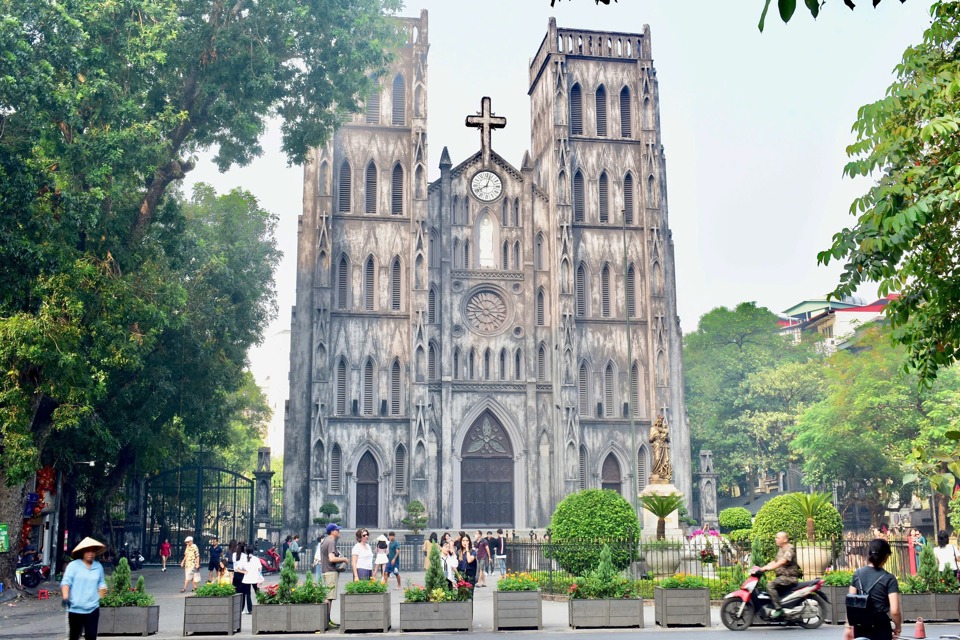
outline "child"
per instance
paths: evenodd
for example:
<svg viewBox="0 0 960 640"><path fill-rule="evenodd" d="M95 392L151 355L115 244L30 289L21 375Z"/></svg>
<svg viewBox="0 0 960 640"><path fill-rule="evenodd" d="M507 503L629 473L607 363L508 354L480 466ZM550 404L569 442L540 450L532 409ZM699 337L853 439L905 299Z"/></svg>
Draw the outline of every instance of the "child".
<svg viewBox="0 0 960 640"><path fill-rule="evenodd" d="M386 583L388 575L386 570L386 566L388 562L387 554L388 546L388 541L386 536L381 534L377 540L375 562L373 578L377 578L377 572L379 571L382 582Z"/></svg>
<svg viewBox="0 0 960 640"><path fill-rule="evenodd" d="M227 569L227 560L222 559L218 562L217 577L216 583L221 584L232 584L233 581L231 572Z"/></svg>

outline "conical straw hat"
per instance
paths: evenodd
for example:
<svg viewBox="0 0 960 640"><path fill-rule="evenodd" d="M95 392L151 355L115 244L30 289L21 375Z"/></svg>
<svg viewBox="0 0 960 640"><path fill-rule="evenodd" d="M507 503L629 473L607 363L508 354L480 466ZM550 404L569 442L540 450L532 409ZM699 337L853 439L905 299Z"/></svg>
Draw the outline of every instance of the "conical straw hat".
<svg viewBox="0 0 960 640"><path fill-rule="evenodd" d="M72 550L72 557L75 559L81 558L85 550L94 550L98 555L104 552L106 548L104 544L90 537L86 537Z"/></svg>

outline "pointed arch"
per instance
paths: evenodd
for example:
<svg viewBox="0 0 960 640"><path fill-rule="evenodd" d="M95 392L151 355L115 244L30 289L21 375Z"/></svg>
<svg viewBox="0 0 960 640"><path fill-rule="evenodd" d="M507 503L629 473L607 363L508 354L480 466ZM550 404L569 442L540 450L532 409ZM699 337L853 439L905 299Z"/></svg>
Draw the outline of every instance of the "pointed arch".
<svg viewBox="0 0 960 640"><path fill-rule="evenodd" d="M587 490L587 464L588 460L587 455L587 450L585 446L581 444L579 448L578 472L579 486L580 490Z"/></svg>
<svg viewBox="0 0 960 640"><path fill-rule="evenodd" d="M380 91L378 85L374 84L371 88L366 100L365 111L365 124L380 124ZM376 83L376 79L373 80Z"/></svg>
<svg viewBox="0 0 960 640"><path fill-rule="evenodd" d="M655 118L653 104L650 98L645 98L643 102L643 107L642 122L643 128L649 130L654 128L654 122Z"/></svg>
<svg viewBox="0 0 960 640"><path fill-rule="evenodd" d="M428 241L428 262L430 267L436 268L440 267L441 257L439 249L440 243L439 234L435 228L431 228Z"/></svg>
<svg viewBox="0 0 960 640"><path fill-rule="evenodd" d="M391 186L391 215L402 215L404 211L404 169L399 162L394 165L392 173Z"/></svg>
<svg viewBox="0 0 960 640"><path fill-rule="evenodd" d="M580 85L576 82L570 90L570 117L571 135L583 135L583 119L582 90Z"/></svg>
<svg viewBox="0 0 960 640"><path fill-rule="evenodd" d="M626 304L628 316L631 318L637 317L637 310L636 271L635 265L630 262L626 276Z"/></svg>
<svg viewBox="0 0 960 640"><path fill-rule="evenodd" d="M519 241L515 241L513 248L513 266L514 270L522 270L523 266L521 257L522 253L521 245Z"/></svg>
<svg viewBox="0 0 960 640"><path fill-rule="evenodd" d="M621 89L619 98L620 106L621 134L622 138L632 138L632 121L631 106L632 102L629 87L625 86Z"/></svg>
<svg viewBox="0 0 960 640"><path fill-rule="evenodd" d="M406 447L400 442L396 448L394 454L394 492L398 494L402 494L406 492L407 462L407 454Z"/></svg>
<svg viewBox="0 0 960 640"><path fill-rule="evenodd" d="M453 354L453 380L459 380L460 378L461 351L459 347L455 347Z"/></svg>
<svg viewBox="0 0 960 640"><path fill-rule="evenodd" d="M341 449L338 443L334 443L331 449L330 456L330 467L329 487L332 494L342 494L342 454Z"/></svg>
<svg viewBox="0 0 960 640"><path fill-rule="evenodd" d="M421 441L416 444L414 458L414 477L417 479L426 479L426 449L423 442Z"/></svg>
<svg viewBox="0 0 960 640"><path fill-rule="evenodd" d="M338 360L336 367L336 388L335 407L336 415L342 416L347 415L348 411L347 405L348 401L348 366L345 358L342 355Z"/></svg>
<svg viewBox="0 0 960 640"><path fill-rule="evenodd" d="M545 295L542 287L538 289L535 308L535 322L537 326L545 326Z"/></svg>
<svg viewBox="0 0 960 640"><path fill-rule="evenodd" d="M365 310L371 311L375 309L376 303L376 291L377 289L376 276L377 271L374 257L371 255L365 259L362 277L362 285L363 305Z"/></svg>
<svg viewBox="0 0 960 640"><path fill-rule="evenodd" d="M649 453L646 445L641 445L637 451L636 470L637 492L640 493L645 489L648 483Z"/></svg>
<svg viewBox="0 0 960 640"><path fill-rule="evenodd" d="M610 219L609 210L609 180L606 171L602 171L600 175L598 183L598 214L600 223L609 223Z"/></svg>
<svg viewBox="0 0 960 640"><path fill-rule="evenodd" d="M623 484L623 478L620 463L615 454L611 451L604 460L601 470L601 488L607 490L611 490L622 494Z"/></svg>
<svg viewBox="0 0 960 640"><path fill-rule="evenodd" d="M640 371L639 363L635 360L631 368L630 381L630 397L631 407L634 417L643 417L646 415L645 402L646 395L642 393Z"/></svg>
<svg viewBox="0 0 960 640"><path fill-rule="evenodd" d="M565 294L569 293L570 273L570 264L567 258L565 256L561 259L560 268L560 291Z"/></svg>
<svg viewBox="0 0 960 640"><path fill-rule="evenodd" d="M319 192L321 196L325 196L330 195L330 165L327 160L323 160L320 165L319 174Z"/></svg>
<svg viewBox="0 0 960 640"><path fill-rule="evenodd" d="M428 324L436 324L438 321L438 292L435 285L431 285L428 294L428 307L427 320Z"/></svg>
<svg viewBox="0 0 960 640"><path fill-rule="evenodd" d="M468 373L467 377L470 381L476 379L476 359L477 361L476 349L472 347L469 352L468 357L468 361L467 365L468 369Z"/></svg>
<svg viewBox="0 0 960 640"><path fill-rule="evenodd" d="M483 380L491 380L491 367L492 353L490 348L485 348L483 355Z"/></svg>
<svg viewBox="0 0 960 640"><path fill-rule="evenodd" d="M378 174L375 162L372 159L366 166L364 183L365 191L365 205L364 212L368 214L377 214L378 190Z"/></svg>
<svg viewBox="0 0 960 640"><path fill-rule="evenodd" d="M646 193L647 207L652 208L656 208L657 206L656 180L652 174L647 177L647 188Z"/></svg>
<svg viewBox="0 0 960 640"><path fill-rule="evenodd" d="M611 361L607 363L604 372L604 415L607 417L616 417L616 395L615 391L616 375L613 363Z"/></svg>
<svg viewBox="0 0 960 640"><path fill-rule="evenodd" d="M581 362L578 371L578 377L577 381L578 391L578 411L580 416L590 416L589 405L589 373L586 362Z"/></svg>
<svg viewBox="0 0 960 640"><path fill-rule="evenodd" d="M607 137L607 91L602 83L597 88L595 96L596 104L596 128L598 137Z"/></svg>
<svg viewBox="0 0 960 640"><path fill-rule="evenodd" d="M610 268L608 264L604 264L601 271L601 316L605 318L611 317L611 279Z"/></svg>
<svg viewBox="0 0 960 640"><path fill-rule="evenodd" d="M348 309L350 305L350 262L347 254L342 254L338 262L337 273L337 309Z"/></svg>
<svg viewBox="0 0 960 640"><path fill-rule="evenodd" d="M564 474L566 480L576 480L577 476L578 458L576 446L572 441L568 441L565 449L564 468L565 473Z"/></svg>
<svg viewBox="0 0 960 640"><path fill-rule="evenodd" d="M318 439L314 444L313 450L311 474L314 479L322 479L325 477L324 473L326 464L325 449L323 441Z"/></svg>
<svg viewBox="0 0 960 640"><path fill-rule="evenodd" d="M523 379L523 348L517 348L515 352L514 363L514 379L518 381Z"/></svg>
<svg viewBox="0 0 960 640"><path fill-rule="evenodd" d="M624 177L623 186L623 203L625 224L630 225L634 224L634 182L632 173L628 172Z"/></svg>
<svg viewBox="0 0 960 640"><path fill-rule="evenodd" d="M657 386L666 386L668 376L666 358L664 351L662 349L657 351L656 360L656 370Z"/></svg>
<svg viewBox="0 0 960 640"><path fill-rule="evenodd" d="M495 218L491 213L489 209L485 207L477 216L474 233L477 243L477 257L478 267L490 269L496 268L495 243L498 237L498 230Z"/></svg>
<svg viewBox="0 0 960 640"><path fill-rule="evenodd" d="M428 346L428 367L427 374L428 380L433 381L438 379L438 362L439 346L433 341L431 341Z"/></svg>
<svg viewBox="0 0 960 640"><path fill-rule="evenodd" d="M582 172L578 170L574 176L574 191L573 195L574 199L574 222L581 223L585 221L584 202L585 195L584 188L584 180Z"/></svg>
<svg viewBox="0 0 960 640"><path fill-rule="evenodd" d="M454 268L460 268L464 267L462 259L461 246L459 238L454 238L453 243L453 254Z"/></svg>
<svg viewBox="0 0 960 640"><path fill-rule="evenodd" d="M426 379L426 359L424 350L422 346L418 346L415 355L415 374L417 382L424 382Z"/></svg>
<svg viewBox="0 0 960 640"><path fill-rule="evenodd" d="M452 200L451 211L451 224L455 225L460 224L459 217L459 197L455 195Z"/></svg>
<svg viewBox="0 0 960 640"><path fill-rule="evenodd" d="M513 218L512 222L514 227L520 227L520 202L519 198L515 198L513 205Z"/></svg>
<svg viewBox="0 0 960 640"><path fill-rule="evenodd" d="M558 201L561 203L566 203L569 201L567 199L569 195L567 189L567 180L565 171L561 170L558 175Z"/></svg>
<svg viewBox="0 0 960 640"><path fill-rule="evenodd" d="M375 399L376 385L376 369L374 361L372 357L368 357L364 362L363 369L363 381L361 389L361 399L362 415L367 416L371 416L375 415L376 398Z"/></svg>
<svg viewBox="0 0 960 640"><path fill-rule="evenodd" d="M390 373L390 411L391 415L396 416L401 415L402 409L402 391L401 368L399 359L394 359Z"/></svg>
<svg viewBox="0 0 960 640"><path fill-rule="evenodd" d="M545 343L541 342L538 348L537 365L537 378L538 382L543 382L547 380L547 369L548 365L547 360L547 351Z"/></svg>
<svg viewBox="0 0 960 640"><path fill-rule="evenodd" d="M536 236L534 248L534 270L543 270L544 266L544 236L541 230Z"/></svg>
<svg viewBox="0 0 960 640"><path fill-rule="evenodd" d="M401 298L402 290L402 265L399 256L395 256L391 264L390 300L390 309L393 311L400 311L402 307L402 302Z"/></svg>
<svg viewBox="0 0 960 640"><path fill-rule="evenodd" d="M398 73L393 80L392 107L392 124L395 126L404 126L406 123L406 89L405 80L402 73Z"/></svg>
<svg viewBox="0 0 960 640"><path fill-rule="evenodd" d="M419 290L423 289L425 279L424 268L424 261L422 253L418 253L415 262L414 287Z"/></svg>
<svg viewBox="0 0 960 640"><path fill-rule="evenodd" d="M504 199L502 203L501 210L501 226L505 227L509 226L509 203L507 199Z"/></svg>
<svg viewBox="0 0 960 640"><path fill-rule="evenodd" d="M505 348L502 348L500 352L499 359L499 380L507 380L507 352Z"/></svg>
<svg viewBox="0 0 960 640"><path fill-rule="evenodd" d="M505 271L509 269L509 244L507 240L504 240L502 244L501 251L501 269Z"/></svg>
<svg viewBox="0 0 960 640"><path fill-rule="evenodd" d="M338 184L338 212L343 213L348 213L351 211L352 197L352 173L350 163L345 159L340 166Z"/></svg>
<svg viewBox="0 0 960 640"><path fill-rule="evenodd" d="M465 239L464 242L464 256L463 260L464 264L464 268L468 269L472 269L473 267L471 260L471 243L469 239Z"/></svg>
<svg viewBox="0 0 960 640"><path fill-rule="evenodd" d="M582 262L577 266L575 289L575 297L576 315L579 317L586 317L589 310L588 300L589 294L589 277L586 265Z"/></svg>

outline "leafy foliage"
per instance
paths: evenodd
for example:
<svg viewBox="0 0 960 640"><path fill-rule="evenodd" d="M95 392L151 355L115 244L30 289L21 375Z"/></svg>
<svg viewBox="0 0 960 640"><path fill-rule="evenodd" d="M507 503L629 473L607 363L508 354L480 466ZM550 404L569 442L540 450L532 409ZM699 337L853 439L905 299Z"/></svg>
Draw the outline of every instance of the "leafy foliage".
<svg viewBox="0 0 960 640"><path fill-rule="evenodd" d="M235 587L231 584L223 584L216 582L204 584L198 587L192 596L199 597L225 597L234 595L236 591Z"/></svg>
<svg viewBox="0 0 960 640"><path fill-rule="evenodd" d="M257 602L262 605L285 604L321 604L325 602L329 591L322 581L315 582L311 572L307 572L303 585L299 584L294 573L292 585L288 578L285 583L283 573L287 566L287 560L284 560L284 567L281 571L281 584L268 585L260 589L257 593ZM292 560L292 555L288 552L287 557Z"/></svg>
<svg viewBox="0 0 960 640"><path fill-rule="evenodd" d="M883 98L860 109L853 129L858 139L846 149L850 160L843 171L850 177L876 177L869 191L852 203L850 213L857 216L856 224L835 234L831 248L818 254L819 263L845 260L841 279L832 296L848 295L867 281L877 282L880 296L900 292L884 309L894 331L894 339L909 350L909 366L917 370L922 381L928 382L960 355L960 326L954 317L960 302L960 287L956 276L960 191L955 170L960 163L960 101L956 100L960 85L960 58L956 55L960 33L960 4L937 0L931 6L932 21L920 44L908 48L896 70L896 79Z"/></svg>
<svg viewBox="0 0 960 640"><path fill-rule="evenodd" d="M349 594L385 593L387 589L386 583L371 578L366 580L357 580L346 583L344 590Z"/></svg>
<svg viewBox="0 0 960 640"><path fill-rule="evenodd" d="M810 494L804 493L792 493L786 495L789 507L799 514L804 518L806 530L805 534L808 541L812 543L815 539L815 519L822 511L828 507L833 508L831 501L832 496L825 492L815 492Z"/></svg>
<svg viewBox="0 0 960 640"><path fill-rule="evenodd" d="M427 591L423 586L411 584L408 583L407 587L404 590L404 602L411 603L427 602Z"/></svg>
<svg viewBox="0 0 960 640"><path fill-rule="evenodd" d="M551 518L552 542L556 543L551 552L562 568L573 574L579 575L598 564L602 543L613 545L613 565L618 569L623 569L637 556L636 545L639 540L640 524L637 515L630 504L618 492L590 489L568 495L558 505Z"/></svg>
<svg viewBox="0 0 960 640"><path fill-rule="evenodd" d="M338 522L341 518L337 517L340 512L338 506L331 502L325 502L319 507L320 516L313 519L313 523L325 526L325 525Z"/></svg>
<svg viewBox="0 0 960 640"><path fill-rule="evenodd" d="M406 505L406 511L407 515L401 521L404 526L412 530L414 535L419 534L422 529L427 525L428 519L425 513L426 509L422 502L415 500Z"/></svg>
<svg viewBox="0 0 960 640"><path fill-rule="evenodd" d="M428 556L429 562L429 566L425 574L425 587L428 593L431 593L437 589L445 589L449 588L449 582L444 574L444 570L438 544L431 544Z"/></svg>
<svg viewBox="0 0 960 640"><path fill-rule="evenodd" d="M909 576L905 578L901 591L905 593L955 593L960 592L960 585L953 570L946 568L942 573L938 569L939 565L931 545L927 544L923 546L919 555L917 572L916 576Z"/></svg>
<svg viewBox="0 0 960 640"><path fill-rule="evenodd" d="M667 589L691 589L708 588L709 584L707 580L699 576L688 574L676 574L676 575L668 577L661 581L658 586Z"/></svg>
<svg viewBox="0 0 960 640"><path fill-rule="evenodd" d="M777 0L777 8L780 16L784 23L788 23L795 13L797 6L797 0ZM804 0L804 4L814 19L818 17L822 6L826 4L825 0ZM764 5L758 26L761 33L764 29L766 17L770 7L772 0L764 0ZM855 3L851 0L844 0L844 4L852 10L855 8ZM873 6L876 7L882 0L873 0ZM901 4L907 0L900 0Z"/></svg>
<svg viewBox="0 0 960 640"><path fill-rule="evenodd" d="M154 597L145 591L145 581L142 575L137 580L136 588L131 588L130 578L131 572L127 558L121 558L117 564L112 576L108 580L108 594L100 599L100 606L110 608L132 606L152 606L155 602Z"/></svg>
<svg viewBox="0 0 960 640"><path fill-rule="evenodd" d="M639 597L636 583L622 576L614 566L613 561L613 555L609 546L605 544L601 550L597 567L593 570L578 578L572 583L568 590L570 597L574 599L618 599Z"/></svg>
<svg viewBox="0 0 960 640"><path fill-rule="evenodd" d="M824 584L828 586L848 587L851 584L853 576L853 571L847 570L828 570L823 577Z"/></svg>
<svg viewBox="0 0 960 640"><path fill-rule="evenodd" d="M806 517L794 508L792 494L785 494L774 497L759 510L754 520L753 531L753 548L760 551L758 557L771 557L775 547L774 538L779 531L785 531L792 542L806 537L807 527ZM822 539L835 539L842 534L842 519L837 509L830 504L826 504L813 516L817 536Z"/></svg>
<svg viewBox="0 0 960 640"><path fill-rule="evenodd" d="M732 507L721 510L718 516L718 520L721 532L728 533L735 530L744 529L750 529L752 526L753 517L749 510L743 507Z"/></svg>
<svg viewBox="0 0 960 640"><path fill-rule="evenodd" d="M517 573L508 573L503 577L497 581L497 591L534 591L538 589L539 585L536 579L530 574L525 572Z"/></svg>
<svg viewBox="0 0 960 640"><path fill-rule="evenodd" d="M644 508L658 518L656 534L656 540L663 540L665 537L665 519L671 514L679 509L683 506L683 497L678 494L672 494L668 495L649 495L641 496L641 500Z"/></svg>

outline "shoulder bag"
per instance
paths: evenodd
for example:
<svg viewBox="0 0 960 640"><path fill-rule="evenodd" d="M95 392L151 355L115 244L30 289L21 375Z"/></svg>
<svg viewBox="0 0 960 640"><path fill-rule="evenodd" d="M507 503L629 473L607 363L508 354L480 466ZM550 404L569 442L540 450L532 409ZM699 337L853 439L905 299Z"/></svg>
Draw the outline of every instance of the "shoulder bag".
<svg viewBox="0 0 960 640"><path fill-rule="evenodd" d="M859 572L855 574L858 592L855 594L847 594L845 599L847 622L855 627L872 627L876 625L877 617L877 613L870 600L870 593L884 576L883 572L868 589L864 590L862 584Z"/></svg>

